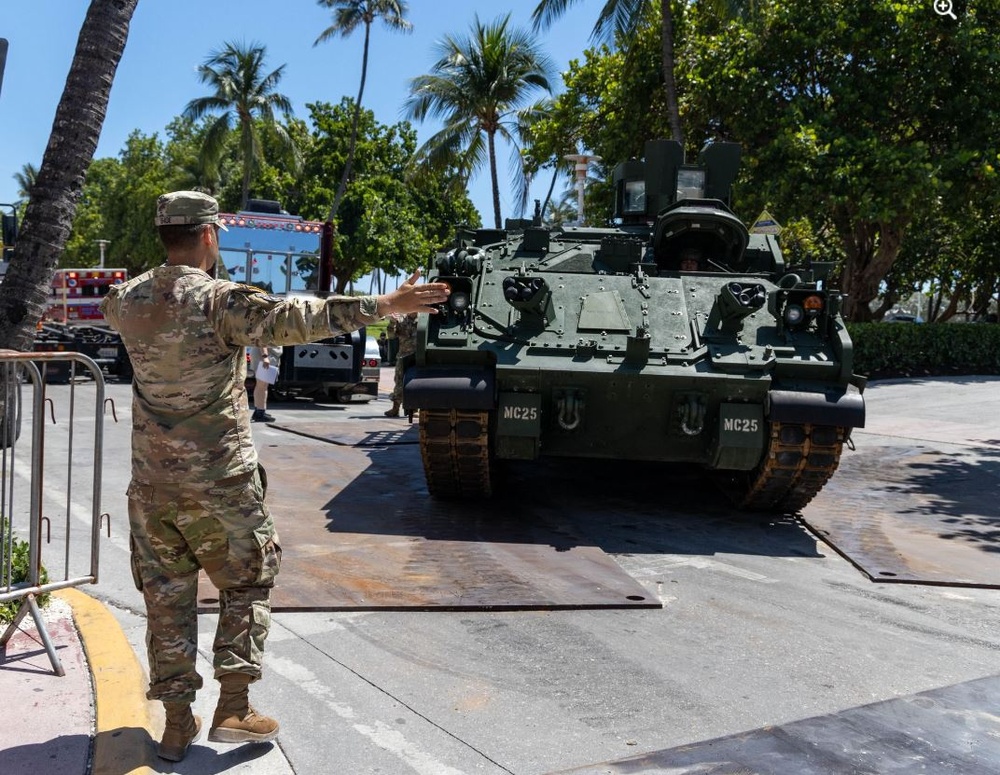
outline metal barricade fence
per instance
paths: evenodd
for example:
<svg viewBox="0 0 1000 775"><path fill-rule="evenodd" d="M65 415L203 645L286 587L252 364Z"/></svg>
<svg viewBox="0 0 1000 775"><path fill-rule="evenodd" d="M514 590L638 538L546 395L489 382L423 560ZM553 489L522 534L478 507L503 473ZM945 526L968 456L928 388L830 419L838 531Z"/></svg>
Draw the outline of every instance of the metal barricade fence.
<svg viewBox="0 0 1000 775"><path fill-rule="evenodd" d="M55 590L98 582L100 528L104 517L101 512L101 487L105 382L100 368L93 360L76 352L26 353L0 349L0 603L17 602L16 614L0 637L1 650L29 611L57 676L65 674L46 629L37 598ZM94 393L93 411L81 400L78 407L78 393ZM78 450L74 439L79 425L89 435ZM57 375L61 384L49 384L45 375ZM48 436L46 418L58 429ZM65 413L65 426L57 422L57 403L60 415ZM23 561L25 536L27 540L27 565ZM83 490L74 499L74 485ZM77 504L90 502L90 509ZM22 425L31 432L22 435Z"/></svg>

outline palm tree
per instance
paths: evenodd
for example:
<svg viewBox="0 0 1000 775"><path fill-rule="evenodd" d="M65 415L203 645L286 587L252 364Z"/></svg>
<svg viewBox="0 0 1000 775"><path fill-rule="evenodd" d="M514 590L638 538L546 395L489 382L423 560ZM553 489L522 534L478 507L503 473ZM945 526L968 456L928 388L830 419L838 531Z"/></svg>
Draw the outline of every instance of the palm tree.
<svg viewBox="0 0 1000 775"><path fill-rule="evenodd" d="M38 176L38 169L31 163L25 163L21 171L12 175L18 185L18 194L19 200L25 201L29 199L36 180Z"/></svg>
<svg viewBox="0 0 1000 775"><path fill-rule="evenodd" d="M577 123L572 120L572 110L564 108L558 100L547 98L537 102L535 106L526 111L522 111L518 134L523 149L519 157L519 175L514 178L519 212L523 213L526 209L531 185L536 174L545 167L552 167L552 175L545 198L539 206L543 214L548 211L559 175L568 175L572 181L573 163L565 160L565 155L576 152L581 142L581 131ZM546 131L546 139L542 144L538 142L537 127L549 123L560 130L556 135Z"/></svg>
<svg viewBox="0 0 1000 775"><path fill-rule="evenodd" d="M69 235L87 169L97 148L113 80L127 40L130 22L138 0L91 0L79 35L74 57L56 113L49 139L26 210L18 242L0 291L0 347L18 350L31 350L36 325L48 300L49 284Z"/></svg>
<svg viewBox="0 0 1000 775"><path fill-rule="evenodd" d="M174 169L176 173L175 184L177 188L198 189L215 197L222 187L221 171L217 164L208 162L203 155L199 155L176 165Z"/></svg>
<svg viewBox="0 0 1000 775"><path fill-rule="evenodd" d="M183 111L185 117L196 121L206 114L219 113L206 132L202 153L207 164L218 164L231 131L239 129L239 149L243 169L241 206L245 208L249 197L251 179L254 171L263 158L257 121L263 126L264 131L271 132L291 165L298 167L299 155L292 138L276 118L277 110L287 116L293 112L290 99L274 90L283 75L284 65L269 73L264 72L265 48L261 45L229 42L221 50L213 52L199 69L201 81L213 86L214 94L191 100Z"/></svg>
<svg viewBox="0 0 1000 775"><path fill-rule="evenodd" d="M457 160L466 180L485 160L490 164L495 226L501 228L500 201L496 157L496 134L516 145L517 126L524 121L518 109L529 100L532 92L539 88L550 94L551 62L541 51L535 38L528 32L509 28L510 13L486 26L476 17L472 26L472 36L467 38L446 37L435 46L440 56L431 73L410 79L410 95L404 107L410 117L421 121L429 115L443 119L444 126L418 150L417 157L435 165Z"/></svg>
<svg viewBox="0 0 1000 775"><path fill-rule="evenodd" d="M335 36L348 37L362 24L365 31L360 84L357 99L355 103L348 157L332 204L328 221L333 222L342 200L351 171L357 142L358 128L367 73L371 24L379 17L389 28L409 33L413 26L404 17L408 10L407 4L401 0L318 0L319 4L333 9L333 24L324 30L314 42L314 46Z"/></svg>
<svg viewBox="0 0 1000 775"><path fill-rule="evenodd" d="M577 204L577 192L573 189L568 189L558 201L550 201L544 211L545 215L545 221L548 225L557 227L575 222L579 216Z"/></svg>

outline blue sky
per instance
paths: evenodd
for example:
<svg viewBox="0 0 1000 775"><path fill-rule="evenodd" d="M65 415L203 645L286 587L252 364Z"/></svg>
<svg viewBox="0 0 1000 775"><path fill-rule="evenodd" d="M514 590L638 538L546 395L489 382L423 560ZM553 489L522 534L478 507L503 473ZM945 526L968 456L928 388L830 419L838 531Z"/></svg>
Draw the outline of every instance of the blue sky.
<svg viewBox="0 0 1000 775"><path fill-rule="evenodd" d="M197 76L197 67L214 51L230 40L265 44L268 71L286 65L279 90L291 99L297 116L307 120L306 103L317 101L338 103L343 96L358 96L364 31L358 30L350 38L335 38L314 47L312 42L332 21L331 11L310 0L216 0L140 0L132 20L128 43L116 75L96 158L117 156L131 130L163 136L166 125L183 110L189 100L209 93ZM0 36L9 39L9 50L0 99L0 202L14 202L18 188L13 176L27 163L40 164L86 10L88 0L7 1L0 17ZM434 59L434 43L447 34L466 35L476 15L485 23L510 10L513 25L528 28L537 0L511 0L503 4L481 0L410 0L408 16L414 27L410 34L395 33L379 23L373 25L368 74L363 102L382 124L400 121L410 78L429 72ZM539 40L559 73L565 70L571 59L582 59L603 0L579 0ZM485 222L492 222L488 175L485 169L472 180L469 193ZM508 183L507 149L499 159L502 217L514 216ZM436 127L428 122L416 125L420 143L430 137ZM544 184L538 183L532 196L544 197ZM556 91L562 91L562 81L557 77Z"/></svg>

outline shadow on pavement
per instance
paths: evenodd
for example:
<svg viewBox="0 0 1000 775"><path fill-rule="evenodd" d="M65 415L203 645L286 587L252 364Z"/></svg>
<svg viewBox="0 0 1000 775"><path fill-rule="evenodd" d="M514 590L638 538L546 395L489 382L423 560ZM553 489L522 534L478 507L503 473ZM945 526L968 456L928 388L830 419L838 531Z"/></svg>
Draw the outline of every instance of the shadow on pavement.
<svg viewBox="0 0 1000 775"><path fill-rule="evenodd" d="M981 447L972 452L945 452L926 446L880 446L866 449L844 461L837 475L804 511L805 522L874 581L993 588L1000 587L1000 513L996 506L996 495L1000 488L1000 450Z"/></svg>

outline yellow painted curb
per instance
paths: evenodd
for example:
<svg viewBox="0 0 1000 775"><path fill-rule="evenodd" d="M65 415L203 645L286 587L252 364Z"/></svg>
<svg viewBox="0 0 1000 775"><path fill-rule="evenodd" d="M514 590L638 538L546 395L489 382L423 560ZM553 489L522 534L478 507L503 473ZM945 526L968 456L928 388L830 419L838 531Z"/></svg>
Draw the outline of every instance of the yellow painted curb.
<svg viewBox="0 0 1000 775"><path fill-rule="evenodd" d="M84 647L91 674L95 698L96 726L92 775L99 775L136 773L142 775L154 773L155 756L150 709L145 694L146 679L141 666L117 621L101 602L76 589L64 589L54 593L69 604Z"/></svg>

